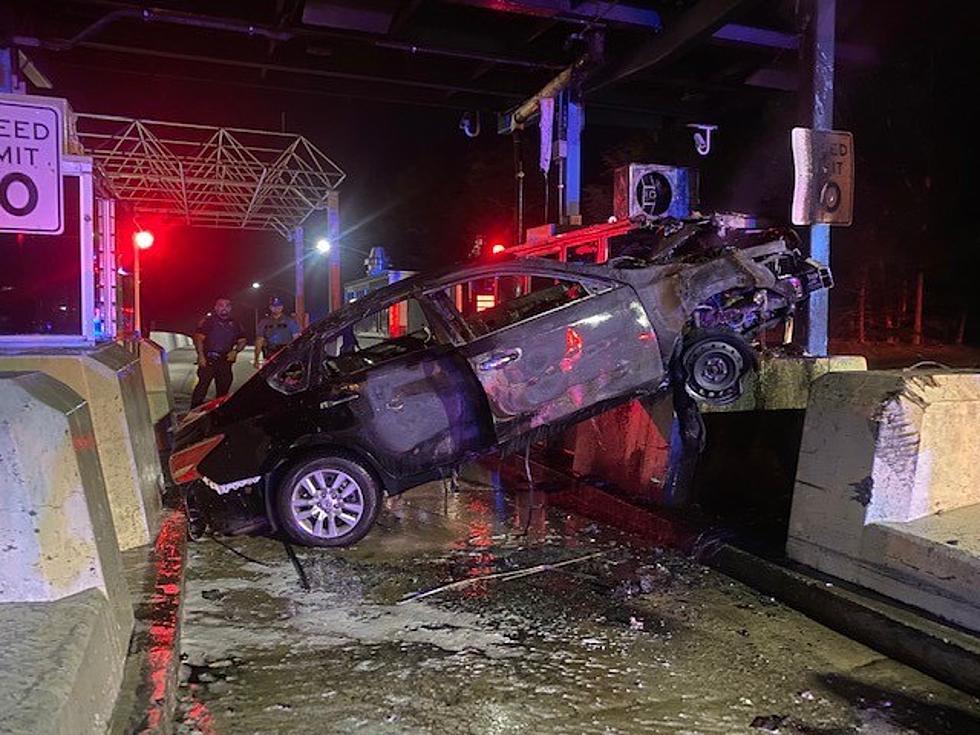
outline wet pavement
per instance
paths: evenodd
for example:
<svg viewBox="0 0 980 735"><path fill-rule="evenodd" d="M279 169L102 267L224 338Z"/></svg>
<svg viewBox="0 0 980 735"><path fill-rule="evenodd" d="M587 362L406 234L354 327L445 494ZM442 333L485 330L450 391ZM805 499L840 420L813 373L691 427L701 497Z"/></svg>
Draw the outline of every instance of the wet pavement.
<svg viewBox="0 0 980 735"><path fill-rule="evenodd" d="M208 540L190 545L184 613L180 733L766 733L980 733L980 702L817 624L793 610L675 552L650 548L593 522L547 505L546 493L500 489L491 473L475 468L455 495L436 482L389 501L376 529L354 549L338 550L296 549L312 589L305 591L280 542L266 538ZM411 602L404 598L455 582L459 585Z"/></svg>

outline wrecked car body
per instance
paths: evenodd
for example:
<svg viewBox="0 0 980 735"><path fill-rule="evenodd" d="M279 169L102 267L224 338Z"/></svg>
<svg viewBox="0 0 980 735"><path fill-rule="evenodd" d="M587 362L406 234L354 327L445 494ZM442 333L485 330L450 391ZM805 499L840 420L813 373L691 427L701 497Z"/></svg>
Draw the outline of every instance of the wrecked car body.
<svg viewBox="0 0 980 735"><path fill-rule="evenodd" d="M695 400L723 404L739 398L743 379L754 364L753 335L787 318L810 293L832 285L827 268L802 257L782 239L736 248L681 250L678 238L656 253L637 252L598 266L529 258L475 264L409 279L374 292L323 319L271 360L229 399L202 412L180 427L170 465L175 482L189 484L188 497L210 509L211 522L229 532L268 522L295 542L322 547L354 544L371 528L385 494L396 494L440 476L461 463L487 453L512 451L544 431L557 430L632 398L659 394L679 378ZM480 302L472 293L491 288L493 297Z"/></svg>

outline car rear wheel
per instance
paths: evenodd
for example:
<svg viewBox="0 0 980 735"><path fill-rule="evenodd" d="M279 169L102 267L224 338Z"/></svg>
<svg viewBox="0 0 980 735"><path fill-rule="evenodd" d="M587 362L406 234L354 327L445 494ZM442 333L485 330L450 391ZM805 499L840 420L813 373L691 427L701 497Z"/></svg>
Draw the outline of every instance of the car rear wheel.
<svg viewBox="0 0 980 735"><path fill-rule="evenodd" d="M308 459L294 466L283 478L276 497L276 504L281 526L290 539L299 544L320 547L340 547L354 544L366 535L375 522L382 502L382 492L373 476L359 463L346 457L337 456Z"/></svg>
<svg viewBox="0 0 980 735"><path fill-rule="evenodd" d="M696 399L715 405L725 405L735 401L742 395L742 382L745 376L755 365L755 355L751 348L739 334L725 330L699 330L686 337L681 357L686 389L690 395Z"/></svg>

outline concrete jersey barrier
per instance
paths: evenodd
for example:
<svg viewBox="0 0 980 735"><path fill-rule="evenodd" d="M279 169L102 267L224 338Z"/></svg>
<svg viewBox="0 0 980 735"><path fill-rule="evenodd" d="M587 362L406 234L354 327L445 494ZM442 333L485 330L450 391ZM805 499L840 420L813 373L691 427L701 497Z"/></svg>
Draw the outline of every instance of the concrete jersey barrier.
<svg viewBox="0 0 980 735"><path fill-rule="evenodd" d="M106 729L122 679L129 639L133 628L133 613L87 405L75 392L43 373L0 373L0 547L0 731L24 733L99 733Z"/></svg>
<svg viewBox="0 0 980 735"><path fill-rule="evenodd" d="M825 375L814 383L806 416L793 497L787 552L792 559L915 606L980 632L980 461L980 374L973 372L936 371L873 371Z"/></svg>
<svg viewBox="0 0 980 735"><path fill-rule="evenodd" d="M174 408L174 401L169 376L167 361L167 350L162 346L150 340L143 339L139 344L139 354L140 364L147 396L151 422L155 425L173 412Z"/></svg>
<svg viewBox="0 0 980 735"><path fill-rule="evenodd" d="M43 372L64 383L87 401L92 418L96 444L105 479L120 548L125 549L150 543L158 531L161 509L161 495L164 485L162 469L156 446L146 393L138 358L116 344L111 343L93 348L1 353L0 370L35 370Z"/></svg>
<svg viewBox="0 0 980 735"><path fill-rule="evenodd" d="M178 349L186 349L194 347L192 338L188 335L181 333L157 331L152 331L149 336L151 340L168 352Z"/></svg>

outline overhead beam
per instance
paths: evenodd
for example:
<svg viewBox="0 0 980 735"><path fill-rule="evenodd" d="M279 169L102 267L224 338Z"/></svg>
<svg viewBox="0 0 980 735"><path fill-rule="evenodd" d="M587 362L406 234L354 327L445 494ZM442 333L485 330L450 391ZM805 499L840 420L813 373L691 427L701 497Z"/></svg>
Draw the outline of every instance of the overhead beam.
<svg viewBox="0 0 980 735"><path fill-rule="evenodd" d="M786 50L797 50L800 45L800 40L798 35L770 29L734 23L729 23L724 25L712 34L712 39L716 41L729 42L736 44Z"/></svg>
<svg viewBox="0 0 980 735"><path fill-rule="evenodd" d="M403 78L372 75L304 67L298 67L209 56L165 51L147 48L88 42L83 42L80 46L95 50L139 56L144 56L260 70L264 68L274 72L304 76L308 76L409 87L441 91L452 91L490 97L513 99L520 96L507 91L466 87L449 83L433 82Z"/></svg>
<svg viewBox="0 0 980 735"><path fill-rule="evenodd" d="M728 22L712 34L711 40L720 44L727 44L792 51L798 51L801 46L801 35L764 28ZM878 61L878 55L872 46L852 43L836 43L836 54L838 59L860 65L870 65Z"/></svg>
<svg viewBox="0 0 980 735"><path fill-rule="evenodd" d="M412 42L379 40L374 42L375 47L402 51L414 55L428 55L462 59L487 63L535 69L546 69L555 70L563 68L563 64L504 55L484 53L479 51L450 49L433 47Z"/></svg>
<svg viewBox="0 0 980 735"><path fill-rule="evenodd" d="M394 11L369 6L340 4L326 0L307 0L304 5L302 19L304 24L379 35L384 35L389 32L395 15Z"/></svg>
<svg viewBox="0 0 980 735"><path fill-rule="evenodd" d="M542 17L557 18L573 22L590 23L598 22L637 26L658 31L663 27L660 15L656 10L639 7L615 1L573 0L449 0L453 3L497 11Z"/></svg>
<svg viewBox="0 0 980 735"><path fill-rule="evenodd" d="M586 92L591 93L644 71L653 69L677 57L701 39L716 30L736 11L757 0L701 0L697 4L673 20L663 33L649 41L625 58L611 64L594 76L593 80L586 85Z"/></svg>

